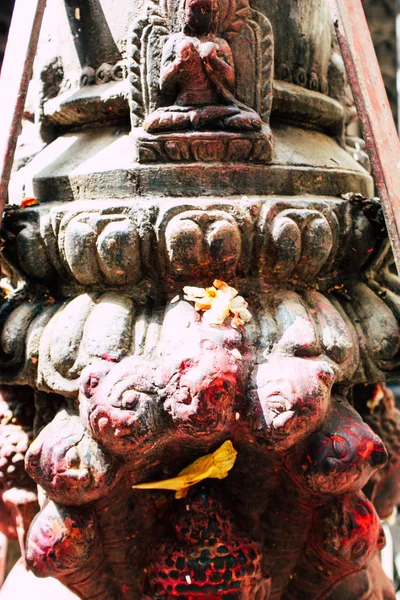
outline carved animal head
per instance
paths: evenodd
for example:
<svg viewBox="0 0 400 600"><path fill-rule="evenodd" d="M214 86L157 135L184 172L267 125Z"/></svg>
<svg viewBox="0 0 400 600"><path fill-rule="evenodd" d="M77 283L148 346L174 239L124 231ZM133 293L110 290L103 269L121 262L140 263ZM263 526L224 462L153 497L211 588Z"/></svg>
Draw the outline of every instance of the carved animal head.
<svg viewBox="0 0 400 600"><path fill-rule="evenodd" d="M297 479L314 492L324 494L338 494L357 490L363 487L374 472L385 464L387 460L387 452L383 443L380 439L351 407L346 401L334 402L331 411L325 420L321 428L308 439L303 450L300 454L294 452L288 461L289 466Z"/></svg>
<svg viewBox="0 0 400 600"><path fill-rule="evenodd" d="M239 361L226 350L215 345L210 341L206 341L199 350L197 355L182 361L165 389L167 397L164 404L164 408L178 425L182 431L191 435L220 432L227 430L233 419L234 406L240 378L241 368Z"/></svg>
<svg viewBox="0 0 400 600"><path fill-rule="evenodd" d="M117 479L118 461L112 459L87 432L77 416L69 416L66 411L61 411L49 425L45 427L29 448L26 456L25 467L31 478L45 490L47 494L52 500L68 505L81 505L95 500L109 492Z"/></svg>
<svg viewBox="0 0 400 600"><path fill-rule="evenodd" d="M118 363L111 363L104 361L99 361L90 365L82 372L79 398L81 415L95 439L99 440L103 446L117 456L129 457L138 447L143 448L145 443L154 443L160 430L159 415L156 390L151 381L152 375L151 369L141 363L137 359L129 357Z"/></svg>
<svg viewBox="0 0 400 600"><path fill-rule="evenodd" d="M331 389L334 379L334 370L327 361L306 359L277 354L269 356L266 362L258 366L255 375L256 390L255 395L257 404L255 408L259 420L255 428L262 431L268 445L277 451L286 450L301 442L313 432L321 423L328 409Z"/></svg>
<svg viewBox="0 0 400 600"><path fill-rule="evenodd" d="M363 568L385 544L385 536L378 516L372 504L359 492L338 497L316 513L309 541L316 555L326 563L342 567L344 571Z"/></svg>
<svg viewBox="0 0 400 600"><path fill-rule="evenodd" d="M26 562L30 570L38 577L46 577L74 572L79 567L85 564L95 551L94 545L98 539L98 532L95 517L91 508L83 507L76 509L56 504L47 500L42 510L33 521L29 531L26 555Z"/></svg>
<svg viewBox="0 0 400 600"><path fill-rule="evenodd" d="M164 409L179 427L179 431L190 436L219 433L229 431L234 419L236 396L242 392L243 386L246 358L241 354L244 350L244 333L229 326L202 326L193 307L184 301L168 311L163 327L161 364L158 371L159 383L165 391Z"/></svg>

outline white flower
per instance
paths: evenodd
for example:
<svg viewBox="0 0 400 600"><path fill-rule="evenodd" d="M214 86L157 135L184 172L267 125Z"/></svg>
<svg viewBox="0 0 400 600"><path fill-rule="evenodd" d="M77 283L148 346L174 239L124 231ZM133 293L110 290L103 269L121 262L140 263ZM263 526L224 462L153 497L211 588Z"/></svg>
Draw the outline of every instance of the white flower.
<svg viewBox="0 0 400 600"><path fill-rule="evenodd" d="M247 308L248 304L243 297L238 295L238 291L221 280L215 280L212 288L201 288L188 286L184 288L184 299L195 303L196 310L201 311L206 311L203 317L203 323L207 325L222 325L228 316L233 315L231 322L232 327L236 328L245 324L252 318L251 314Z"/></svg>

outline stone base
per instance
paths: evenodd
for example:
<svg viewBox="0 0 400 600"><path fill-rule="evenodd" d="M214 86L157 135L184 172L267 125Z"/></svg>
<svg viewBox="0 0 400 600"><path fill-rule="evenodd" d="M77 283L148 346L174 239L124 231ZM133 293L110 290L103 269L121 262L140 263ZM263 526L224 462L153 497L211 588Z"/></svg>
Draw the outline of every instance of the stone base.
<svg viewBox="0 0 400 600"><path fill-rule="evenodd" d="M269 126L263 125L261 132L246 132L206 131L165 133L156 135L145 132L142 128L137 130L133 133L135 141L136 160L140 163L199 162L251 162L261 164L269 163L272 159L272 134Z"/></svg>

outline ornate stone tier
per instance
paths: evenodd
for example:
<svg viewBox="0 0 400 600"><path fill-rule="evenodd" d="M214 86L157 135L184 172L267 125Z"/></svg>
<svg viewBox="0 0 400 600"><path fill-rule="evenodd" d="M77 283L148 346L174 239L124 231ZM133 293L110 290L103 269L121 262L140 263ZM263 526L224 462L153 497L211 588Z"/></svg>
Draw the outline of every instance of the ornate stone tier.
<svg viewBox="0 0 400 600"><path fill-rule="evenodd" d="M203 331L194 310L186 302L154 308L152 300L143 301L139 294L125 295L114 292L82 294L64 302L56 301L42 290L37 295L28 289L10 296L1 307L1 348L2 352L1 371L2 381L34 386L41 390L71 396L77 394L80 374L87 364L96 359L119 361L127 356L133 356L146 364L165 360L165 351L169 355L171 348L184 348L188 359L198 352L199 337ZM251 279L243 290L247 295L253 315L252 323L245 327L247 339L251 341L251 353L243 363L251 370L267 355L291 355L303 357L327 356L334 369L336 382L344 386L360 382L373 383L398 376L400 342L399 309L375 293L364 283L352 283L345 288L345 298L339 294L323 294L311 289L299 293L267 285L257 293L254 289L255 283ZM232 331L231 348L237 347L241 354L246 352L241 334ZM220 335L217 328L212 335Z"/></svg>
<svg viewBox="0 0 400 600"><path fill-rule="evenodd" d="M205 198L186 198L183 204L175 199L85 202L56 205L50 203L21 210L15 206L8 209L4 217L3 234L4 258L29 280L48 284L57 282L69 295L74 288L77 293L87 286L131 290L134 285L141 287L143 280L172 287L198 279L206 282L214 277L230 280L237 277L260 276L264 281L288 283L299 287L310 284L325 290L341 286L363 267L370 263L380 251L385 233L382 214L379 203L351 196L347 199L290 197L236 197L213 200Z"/></svg>
<svg viewBox="0 0 400 600"><path fill-rule="evenodd" d="M139 30L146 23L146 13L140 4L125 3L115 11L111 1L91 2L75 11L74 2L68 1L66 10L61 0L55 0L46 11L37 65L37 78L41 86L43 127L50 130L54 127L68 127L90 123L97 124L106 122L113 118L128 121L130 109L128 99L131 94L131 80L122 88L118 80L125 75L129 63L130 79L135 75L135 53L131 51L126 61L127 41L133 48L142 35ZM343 108L340 103L335 110L330 99L342 101L344 92L343 64L333 45L326 3L321 0L308 0L307 4L293 7L290 0L276 4L267 0L253 2L253 14L270 21L275 40L274 70L279 89L275 93L275 112L299 120L321 127L325 118L329 120L328 129L339 131L343 120ZM149 3L157 11L153 20L156 24L154 35L149 36L149 30L144 31L144 40L150 38L150 60L157 59L158 43L166 33L166 6L159 6L155 3ZM253 41L250 37L241 44L241 55L247 68L254 63L255 48L253 54L249 49ZM139 68L145 69L150 81L155 80L155 71L137 61ZM143 100L135 94L131 100L137 105L131 109L134 115ZM281 96L279 90L287 84L292 87L292 93ZM257 23L252 19L253 37L259 35ZM315 115L311 120L307 106L312 104ZM334 113L340 112L339 120L333 127ZM153 81L149 86L153 96L155 86ZM169 3L169 11L174 10L173 3Z"/></svg>
<svg viewBox="0 0 400 600"><path fill-rule="evenodd" d="M26 460L28 472L50 496L29 531L27 563L39 576L55 575L83 598L119 598L122 593L132 599L163 594L168 598L176 587L185 599L194 591L216 595L244 587L235 598L253 599L256 588L262 600L272 597L300 597L306 588L310 598L318 598L321 589L331 589L362 570L385 542L377 514L359 489L388 458L383 445L342 396L330 395L336 378L334 364L329 358L270 354L256 368L253 385L246 389L247 354L245 333L229 327L203 327L196 321L188 328L182 313L193 319L194 309L184 302L171 307L164 323L161 343L165 351L157 374L141 356L126 358L117 363L102 359L89 364L81 375L78 401L59 413L32 444ZM132 491L132 484L148 479L171 476L195 454L206 451L228 436L239 450L240 462L232 477L218 486L208 484L192 491L181 503L160 492ZM243 485L241 465L258 455L257 491L264 490L255 507L252 503L253 488ZM285 535L282 531L282 516L298 513ZM241 509L252 518L247 525L239 526ZM339 531L350 544L332 542ZM317 574L303 579L305 565ZM226 559L233 576L225 581ZM248 565L250 570L236 570L237 562ZM177 325L187 332L183 339L177 332ZM232 351L241 348L242 360ZM277 409L278 391L283 405ZM207 534L208 518L214 524ZM314 553L319 562L307 560ZM165 393L158 392L163 381Z"/></svg>
<svg viewBox="0 0 400 600"><path fill-rule="evenodd" d="M274 144L273 158L269 165L262 165L212 162L179 164L173 163L139 165L133 159L133 143L125 129L105 128L100 131L89 131L61 137L48 146L26 166L15 174L10 189L10 203L19 203L27 195L34 195L42 202L88 199L103 200L112 198L129 199L136 197L156 196L189 197L247 195L295 195L339 196L352 192L372 197L374 192L372 179L364 169L342 148L333 139L322 133L318 133L283 124L276 124L272 129Z"/></svg>
<svg viewBox="0 0 400 600"><path fill-rule="evenodd" d="M269 164L272 159L272 135L269 127L264 126L262 131L243 134L224 132L192 132L188 134L170 133L155 135L148 134L139 128L135 132L134 141L137 153L136 157L139 163L178 163L182 162L191 163L198 162L202 163L225 162L232 163L237 162L241 163L246 162L260 164Z"/></svg>

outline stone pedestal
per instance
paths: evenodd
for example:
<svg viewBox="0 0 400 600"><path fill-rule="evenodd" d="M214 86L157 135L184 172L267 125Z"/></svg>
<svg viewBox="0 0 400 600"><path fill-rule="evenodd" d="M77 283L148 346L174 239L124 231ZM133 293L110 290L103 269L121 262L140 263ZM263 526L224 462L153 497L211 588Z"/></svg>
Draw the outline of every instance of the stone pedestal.
<svg viewBox="0 0 400 600"><path fill-rule="evenodd" d="M138 130L132 140L136 146L136 158L139 163L191 163L195 162L206 163L239 163L248 162L262 164L269 164L272 159L272 134L269 127L265 126L262 131L253 133L207 132L169 133L154 135Z"/></svg>

